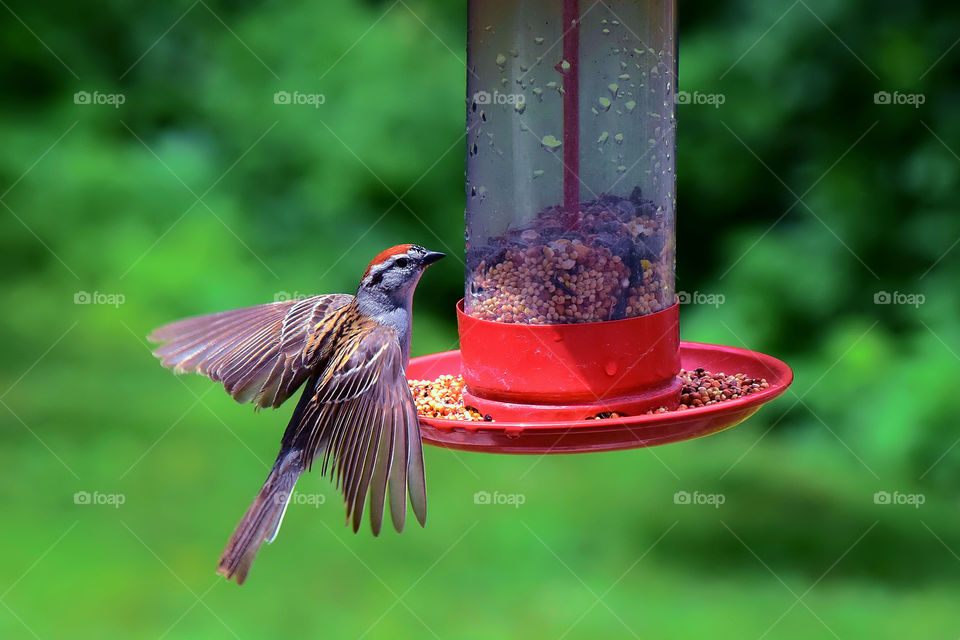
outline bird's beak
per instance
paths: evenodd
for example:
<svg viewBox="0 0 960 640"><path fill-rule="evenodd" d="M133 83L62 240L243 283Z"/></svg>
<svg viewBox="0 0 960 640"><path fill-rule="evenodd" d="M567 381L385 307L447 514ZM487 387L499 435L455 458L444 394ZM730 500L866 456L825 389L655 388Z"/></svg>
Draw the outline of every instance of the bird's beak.
<svg viewBox="0 0 960 640"><path fill-rule="evenodd" d="M446 256L446 254L440 252L428 251L422 259L422 265L427 266L438 261Z"/></svg>

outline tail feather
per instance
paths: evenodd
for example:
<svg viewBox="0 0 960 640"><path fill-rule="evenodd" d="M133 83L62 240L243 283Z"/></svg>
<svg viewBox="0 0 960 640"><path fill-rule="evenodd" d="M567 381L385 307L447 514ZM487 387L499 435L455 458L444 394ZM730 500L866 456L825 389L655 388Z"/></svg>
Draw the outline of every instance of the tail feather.
<svg viewBox="0 0 960 640"><path fill-rule="evenodd" d="M276 536L297 480L304 470L302 451L292 450L280 455L259 493L235 530L220 558L217 572L228 579L234 578L238 584L243 584L258 550L264 542L271 543Z"/></svg>

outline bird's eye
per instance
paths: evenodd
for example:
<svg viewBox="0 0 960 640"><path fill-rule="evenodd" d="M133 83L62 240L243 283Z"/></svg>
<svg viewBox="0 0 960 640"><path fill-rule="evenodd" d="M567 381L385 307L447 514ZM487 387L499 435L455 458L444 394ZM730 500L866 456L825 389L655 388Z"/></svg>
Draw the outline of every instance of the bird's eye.
<svg viewBox="0 0 960 640"><path fill-rule="evenodd" d="M409 262L407 258L402 257L397 259L396 258L395 265L400 268L404 268L408 265L408 261Z"/></svg>

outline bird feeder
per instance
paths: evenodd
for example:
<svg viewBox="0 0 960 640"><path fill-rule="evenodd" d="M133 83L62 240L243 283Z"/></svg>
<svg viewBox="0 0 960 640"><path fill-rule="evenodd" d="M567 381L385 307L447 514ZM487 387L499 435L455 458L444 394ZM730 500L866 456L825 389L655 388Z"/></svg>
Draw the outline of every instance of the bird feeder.
<svg viewBox="0 0 960 640"><path fill-rule="evenodd" d="M492 420L476 422L421 418L424 442L452 448L510 453L577 452L648 446L705 435L736 424L784 390L793 377L788 367L772 357L729 347L680 342L679 309L674 285L676 185L675 168L676 18L673 0L616 0L594 4L573 0L468 0L467 73L466 277L464 298L456 308L461 350L412 359L407 377L430 379L442 374L461 374L465 379L464 403ZM769 380L762 392L717 404L680 410L680 368L744 373Z"/></svg>

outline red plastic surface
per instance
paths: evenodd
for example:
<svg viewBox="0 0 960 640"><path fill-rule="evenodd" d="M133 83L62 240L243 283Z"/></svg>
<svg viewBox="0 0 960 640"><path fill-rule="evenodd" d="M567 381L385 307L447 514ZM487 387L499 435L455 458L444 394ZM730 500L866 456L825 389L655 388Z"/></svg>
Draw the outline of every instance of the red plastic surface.
<svg viewBox="0 0 960 640"><path fill-rule="evenodd" d="M534 422L473 422L420 418L422 435L424 443L444 448L491 453L534 454L584 453L646 447L682 441L704 436L735 426L752 415L763 405L783 393L793 380L793 373L785 363L765 354L727 346L681 342L680 355L683 368L690 370L700 368L716 373L743 373L751 377L762 377L768 381L770 387L758 393L713 405L679 411L601 420ZM410 379L434 379L440 375L461 373L461 356L459 350L412 358L407 371Z"/></svg>
<svg viewBox="0 0 960 640"><path fill-rule="evenodd" d="M675 375L680 370L678 305L646 316L605 322L549 325L510 324L478 319L464 314L462 300L457 307L463 374L468 390L468 403L500 420L522 421L579 420L604 412L641 413L658 406L677 407L680 387Z"/></svg>

